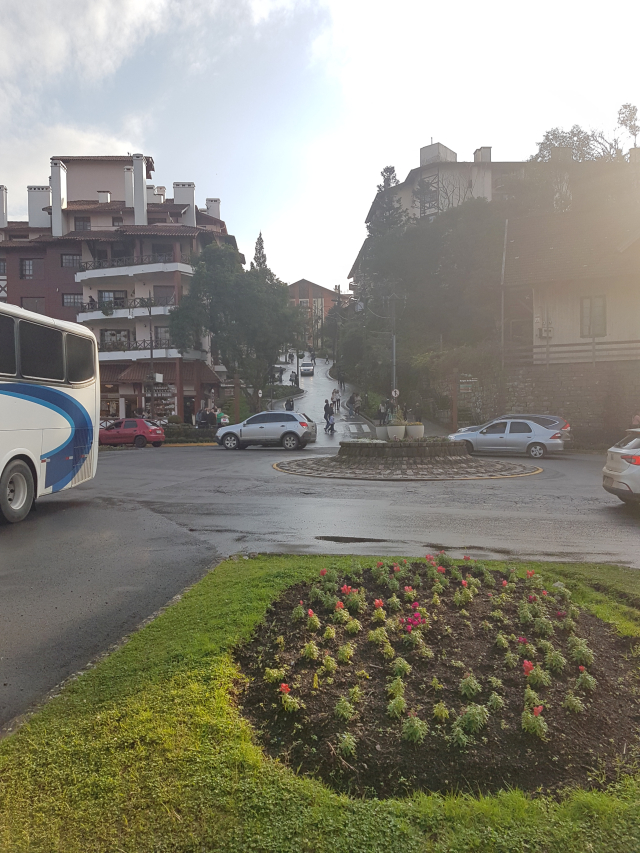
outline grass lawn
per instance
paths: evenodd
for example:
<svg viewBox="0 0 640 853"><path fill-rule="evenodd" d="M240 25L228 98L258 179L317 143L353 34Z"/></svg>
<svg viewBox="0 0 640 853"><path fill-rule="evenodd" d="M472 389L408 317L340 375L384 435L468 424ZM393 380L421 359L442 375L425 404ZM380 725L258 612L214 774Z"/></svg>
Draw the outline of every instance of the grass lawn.
<svg viewBox="0 0 640 853"><path fill-rule="evenodd" d="M230 652L263 618L267 605L291 584L316 578L327 558L270 556L222 563L178 602L115 653L68 687L14 735L0 744L0 851L60 851L64 853L98 851L271 851L353 853L394 850L463 853L474 851L561 853L633 853L640 850L640 778L626 777L605 792L573 791L555 800L510 791L487 797L424 795L395 800L352 800L265 758L234 704L233 685L238 673ZM629 636L640 636L640 573L623 568L581 564L519 563L518 575L533 567L552 580L562 579L572 591L574 600ZM331 560L346 567L351 558Z"/></svg>

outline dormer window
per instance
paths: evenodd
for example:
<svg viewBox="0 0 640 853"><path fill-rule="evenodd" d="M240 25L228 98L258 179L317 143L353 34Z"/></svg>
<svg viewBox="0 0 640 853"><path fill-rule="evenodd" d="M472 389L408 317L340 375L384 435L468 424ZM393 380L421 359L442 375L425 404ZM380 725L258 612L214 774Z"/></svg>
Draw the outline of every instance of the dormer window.
<svg viewBox="0 0 640 853"><path fill-rule="evenodd" d="M76 216L74 219L74 227L76 231L87 231L91 230L91 221L90 217L80 216Z"/></svg>
<svg viewBox="0 0 640 853"><path fill-rule="evenodd" d="M112 226L114 227L118 227L123 225L123 217L121 216L113 216L112 219Z"/></svg>

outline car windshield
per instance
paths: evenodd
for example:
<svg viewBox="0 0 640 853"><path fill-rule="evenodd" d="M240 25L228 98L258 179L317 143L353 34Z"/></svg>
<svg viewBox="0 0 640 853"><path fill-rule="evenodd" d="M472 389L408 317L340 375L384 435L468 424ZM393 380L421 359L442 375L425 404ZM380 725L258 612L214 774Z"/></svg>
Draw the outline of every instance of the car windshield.
<svg viewBox="0 0 640 853"><path fill-rule="evenodd" d="M147 426L155 428L159 428L159 424L155 422L149 420L145 420L144 422Z"/></svg>
<svg viewBox="0 0 640 853"><path fill-rule="evenodd" d="M313 419L312 419L304 413L302 413L302 417L308 422L309 422L313 423Z"/></svg>
<svg viewBox="0 0 640 853"><path fill-rule="evenodd" d="M640 432L630 432L621 439L614 445L615 447L633 449L640 447Z"/></svg>

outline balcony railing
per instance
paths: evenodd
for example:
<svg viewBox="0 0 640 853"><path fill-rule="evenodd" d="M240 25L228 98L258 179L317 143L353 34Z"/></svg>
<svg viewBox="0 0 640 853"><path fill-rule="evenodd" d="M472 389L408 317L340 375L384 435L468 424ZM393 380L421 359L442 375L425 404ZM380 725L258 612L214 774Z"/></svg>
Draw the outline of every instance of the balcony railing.
<svg viewBox="0 0 640 853"><path fill-rule="evenodd" d="M98 348L99 352L114 352L137 351L151 350L151 339L141 340L117 341L110 341L98 342ZM153 340L153 349L155 350L176 348L167 338L158 338Z"/></svg>
<svg viewBox="0 0 640 853"><path fill-rule="evenodd" d="M590 363L626 360L640 360L640 340L606 341L596 339L564 344L544 343L529 345L506 345L504 355L505 365L509 366L538 365L566 363Z"/></svg>
<svg viewBox="0 0 640 853"><path fill-rule="evenodd" d="M101 311L107 316L111 314L117 309L135 309L140 308L148 310L151 307L163 307L175 305L175 295L167 297L140 297L131 299L117 298L113 300L105 301L101 301L91 300L87 303L82 303L78 313L83 313L95 311Z"/></svg>
<svg viewBox="0 0 640 853"><path fill-rule="evenodd" d="M171 263L175 262L174 253L169 253L151 254L145 255L121 257L114 257L106 259L101 259L88 262L81 262L78 269L82 272L93 270L116 268L148 264L163 263ZM181 263L191 265L191 255L181 254L179 261Z"/></svg>

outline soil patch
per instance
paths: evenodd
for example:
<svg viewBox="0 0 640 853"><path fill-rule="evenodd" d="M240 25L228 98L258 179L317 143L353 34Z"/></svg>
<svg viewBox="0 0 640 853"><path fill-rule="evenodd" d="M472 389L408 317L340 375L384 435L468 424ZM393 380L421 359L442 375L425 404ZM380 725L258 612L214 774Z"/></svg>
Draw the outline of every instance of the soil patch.
<svg viewBox="0 0 640 853"><path fill-rule="evenodd" d="M247 680L239 685L239 700L266 753L301 773L316 775L337 790L360 796L392 797L415 790L489 792L513 786L529 792L554 792L567 786L602 787L635 767L640 719L638 663L630 640L617 636L609 626L573 604L568 590L537 575L519 579L514 571L494 575L479 563L457 563L444 555L432 561L385 563L363 568L358 564L344 577L330 566L317 583L293 586L271 607L254 637L235 655ZM299 710L286 710L283 703L301 703Z"/></svg>

